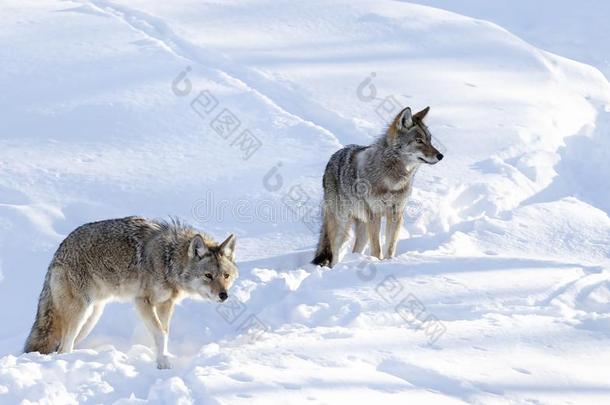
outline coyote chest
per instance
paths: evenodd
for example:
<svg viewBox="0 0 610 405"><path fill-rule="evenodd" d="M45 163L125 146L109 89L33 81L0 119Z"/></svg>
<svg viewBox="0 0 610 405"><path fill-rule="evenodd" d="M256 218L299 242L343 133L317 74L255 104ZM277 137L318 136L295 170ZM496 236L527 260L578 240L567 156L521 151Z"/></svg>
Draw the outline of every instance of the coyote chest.
<svg viewBox="0 0 610 405"><path fill-rule="evenodd" d="M364 220L368 214L380 214L385 212L389 209L401 209L409 195L411 190L411 186L416 167L401 167L397 169L388 171L381 171L370 173L371 166L370 162L373 151L370 149L364 151L357 156L357 177L355 180L355 185L356 197L361 199L365 203L363 208L365 212L358 212L357 216ZM360 190L358 190L358 185L364 185Z"/></svg>

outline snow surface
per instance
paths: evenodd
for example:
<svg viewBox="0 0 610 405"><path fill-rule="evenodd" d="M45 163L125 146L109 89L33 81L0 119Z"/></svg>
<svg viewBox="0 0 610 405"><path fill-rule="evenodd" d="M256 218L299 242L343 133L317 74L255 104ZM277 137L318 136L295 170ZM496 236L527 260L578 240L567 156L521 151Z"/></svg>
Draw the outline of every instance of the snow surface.
<svg viewBox="0 0 610 405"><path fill-rule="evenodd" d="M79 1L11 0L3 2L0 32L0 298L0 403L249 403L602 403L610 401L610 217L610 162L610 85L606 79L608 46L608 2L536 1L419 1L477 17L473 18L424 5L390 1L341 2L88 0ZM83 222L135 214L161 218L176 214L219 238L237 233L240 276L227 305L185 300L175 312L170 339L174 370L156 370L150 339L130 304L110 304L93 334L70 355L21 354L48 263L61 238ZM380 262L368 256L349 254L333 270L308 265L316 240L322 174L327 158L344 144L372 142L398 106L431 107L429 126L446 159L419 172L396 258ZM241 122L235 133L215 132L221 110Z"/></svg>

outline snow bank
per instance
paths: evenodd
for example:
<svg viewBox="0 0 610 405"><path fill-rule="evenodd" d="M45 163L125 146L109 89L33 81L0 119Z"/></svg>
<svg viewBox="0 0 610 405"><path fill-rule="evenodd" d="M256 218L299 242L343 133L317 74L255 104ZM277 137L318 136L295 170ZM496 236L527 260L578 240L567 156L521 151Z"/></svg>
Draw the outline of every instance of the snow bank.
<svg viewBox="0 0 610 405"><path fill-rule="evenodd" d="M602 402L608 394L609 328L610 195L606 186L610 85L598 69L563 57L575 57L557 33L556 20L540 19L540 33L552 47L538 48L510 32L516 32L540 46L530 30L520 31L522 12L505 14L503 26L427 6L387 1L332 2L174 2L85 0L77 2L25 1L6 3L0 33L0 106L5 113L0 132L0 310L0 403L241 403L361 402L408 403ZM110 304L97 327L73 354L44 356L19 352L31 324L46 267L61 238L83 222L132 214L160 217L176 214L219 238L237 232L240 277L226 306L187 300L176 309L170 342L176 368L160 372L154 366L150 337L130 306ZM345 143L371 143L395 112L403 105L432 106L428 121L435 141L446 157L439 166L421 168L395 259L379 262L365 255L348 254L333 270L308 265L317 236L321 176L328 157ZM465 0L452 3L456 11L473 10L494 18L503 8ZM537 12L546 3L516 2L515 10ZM578 12L593 17L606 9L579 7ZM591 43L590 54L601 54L604 42Z"/></svg>

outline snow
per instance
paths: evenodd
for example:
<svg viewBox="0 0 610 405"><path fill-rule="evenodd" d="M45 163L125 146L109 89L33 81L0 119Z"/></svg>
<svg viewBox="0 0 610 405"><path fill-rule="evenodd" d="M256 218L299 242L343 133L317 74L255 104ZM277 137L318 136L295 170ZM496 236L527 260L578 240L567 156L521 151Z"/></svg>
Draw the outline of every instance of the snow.
<svg viewBox="0 0 610 405"><path fill-rule="evenodd" d="M13 0L4 2L0 41L0 107L3 112L0 144L0 403L407 403L607 403L610 365L610 190L607 186L610 115L607 15L610 5L600 0L576 7L569 1L423 1L414 3L386 1L331 2L90 0L79 1ZM173 370L156 370L150 337L129 304L110 304L92 335L71 354L22 354L47 266L61 239L83 222L135 214L163 218L176 214L220 239L235 231L240 275L225 305L185 300L176 310L170 336ZM333 270L309 265L317 238L321 177L328 157L343 145L371 143L399 106L431 107L428 124L445 160L418 173L396 259L382 261L348 252ZM241 124L232 132L220 127L216 118L221 111Z"/></svg>

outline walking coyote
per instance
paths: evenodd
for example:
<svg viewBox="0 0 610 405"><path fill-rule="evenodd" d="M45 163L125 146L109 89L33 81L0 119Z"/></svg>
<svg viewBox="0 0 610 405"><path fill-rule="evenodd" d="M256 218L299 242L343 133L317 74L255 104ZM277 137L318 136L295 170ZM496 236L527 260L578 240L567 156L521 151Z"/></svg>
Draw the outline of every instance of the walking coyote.
<svg viewBox="0 0 610 405"><path fill-rule="evenodd" d="M136 217L129 217L86 224L76 229L61 243L50 264L39 300L37 314L30 334L25 344L24 352L37 351L41 353L71 352L75 344L84 339L92 330L102 313L107 300L114 298L125 298L134 299L137 310L153 336L157 354L157 367L162 368L171 368L167 349L169 326L175 303L182 297L190 294L222 302L228 298L228 290L239 274L234 259L236 238L232 235L219 245L209 237L177 221L165 222Z"/></svg>

